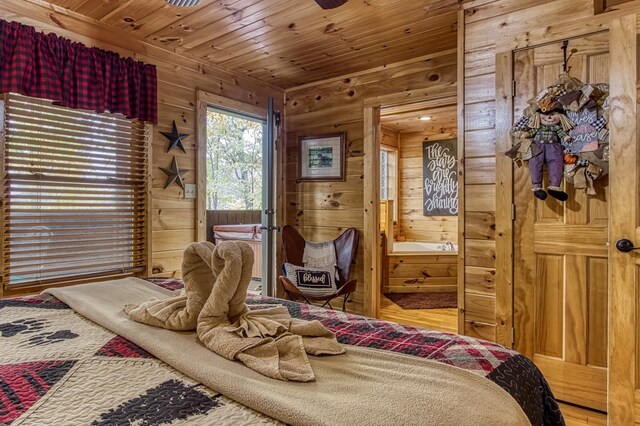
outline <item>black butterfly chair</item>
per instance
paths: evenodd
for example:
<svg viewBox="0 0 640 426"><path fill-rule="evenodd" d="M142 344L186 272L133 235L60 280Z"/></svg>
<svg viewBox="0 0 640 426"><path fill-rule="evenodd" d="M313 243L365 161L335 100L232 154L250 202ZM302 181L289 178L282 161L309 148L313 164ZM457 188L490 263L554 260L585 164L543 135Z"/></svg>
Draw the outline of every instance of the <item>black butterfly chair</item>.
<svg viewBox="0 0 640 426"><path fill-rule="evenodd" d="M348 228L338 237L333 242L336 250L337 266L338 271L336 279L336 284L337 290L332 294L325 296L318 296L306 295L285 276L280 276L279 280L283 287L285 293L290 300L302 300L307 303L314 302L324 302L322 306L328 305L332 310L333 308L330 303L331 300L343 296L342 310L344 313L349 295L354 292L357 286L357 279L349 280L350 269L355 260L357 253L359 238L358 234L355 228ZM293 226L287 225L282 228L282 234L285 262L299 266L303 266L303 257L306 240Z"/></svg>

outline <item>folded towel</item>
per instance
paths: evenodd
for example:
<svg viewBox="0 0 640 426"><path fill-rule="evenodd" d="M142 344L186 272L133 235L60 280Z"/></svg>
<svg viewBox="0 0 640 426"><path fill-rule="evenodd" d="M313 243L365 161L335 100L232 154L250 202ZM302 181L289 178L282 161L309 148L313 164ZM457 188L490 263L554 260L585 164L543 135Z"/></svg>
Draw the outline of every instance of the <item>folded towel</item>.
<svg viewBox="0 0 640 426"><path fill-rule="evenodd" d="M281 380L304 381L316 380L306 355L333 355L345 353L344 348L338 343L333 334L317 321L310 322L292 319L285 307L276 307L250 312L245 303L248 286L251 279L253 262L253 252L247 243L235 241L225 241L216 246L210 243L193 243L184 251L183 266L184 292L178 296L164 300L153 300L138 306L126 305L125 312L135 321L172 330L197 330L198 337L207 348L228 359L241 361L250 368L266 376Z"/></svg>
<svg viewBox="0 0 640 426"><path fill-rule="evenodd" d="M183 253L182 270L184 285L184 291L178 296L164 300L153 300L146 302L139 306L125 305L124 310L131 318L138 322L167 329L181 331L187 331L196 329L198 317L206 301L210 294L216 278L211 267L211 258L216 246L208 241L189 245Z"/></svg>

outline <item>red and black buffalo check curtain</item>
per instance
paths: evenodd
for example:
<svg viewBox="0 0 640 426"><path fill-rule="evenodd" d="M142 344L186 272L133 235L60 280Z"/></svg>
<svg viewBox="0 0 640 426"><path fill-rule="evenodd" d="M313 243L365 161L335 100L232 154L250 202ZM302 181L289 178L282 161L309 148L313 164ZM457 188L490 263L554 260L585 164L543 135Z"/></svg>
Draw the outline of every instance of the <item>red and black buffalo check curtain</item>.
<svg viewBox="0 0 640 426"><path fill-rule="evenodd" d="M0 20L0 93L11 92L33 97L53 100L57 104L67 107L102 112L120 113L128 117L157 124L157 80L155 67L129 58L122 58L116 53L86 46L55 35L36 32L35 28L18 23Z"/></svg>

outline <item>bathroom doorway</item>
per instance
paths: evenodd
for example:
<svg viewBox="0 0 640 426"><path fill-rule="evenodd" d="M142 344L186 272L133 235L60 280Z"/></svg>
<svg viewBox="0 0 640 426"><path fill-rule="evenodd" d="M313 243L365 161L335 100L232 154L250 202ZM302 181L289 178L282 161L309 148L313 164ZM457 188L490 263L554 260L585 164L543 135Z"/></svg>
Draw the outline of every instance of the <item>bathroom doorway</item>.
<svg viewBox="0 0 640 426"><path fill-rule="evenodd" d="M380 107L379 165L380 169L380 202L379 217L381 236L381 252L378 257L380 269L379 318L445 332L458 332L457 282L458 255L457 164L457 105L449 101L435 102L430 100L417 103Z"/></svg>

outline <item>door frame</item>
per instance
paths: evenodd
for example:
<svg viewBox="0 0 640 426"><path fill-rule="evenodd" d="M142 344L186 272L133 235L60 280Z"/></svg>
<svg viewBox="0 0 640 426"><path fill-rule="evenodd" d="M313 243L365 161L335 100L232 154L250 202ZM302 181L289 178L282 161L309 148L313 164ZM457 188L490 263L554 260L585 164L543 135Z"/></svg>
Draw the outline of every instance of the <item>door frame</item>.
<svg viewBox="0 0 640 426"><path fill-rule="evenodd" d="M364 165L363 178L364 200L363 208L364 212L364 275L363 314L373 318L379 318L382 271L382 265L377 264L381 254L380 219L380 143L381 139L380 122L380 111L382 107L405 105L423 101L433 102L435 107L437 103L454 104L458 103L457 85L447 84L427 89L400 92L372 98L365 99L363 103L364 139ZM459 198L464 196L460 173L459 175ZM458 279L458 294L464 292L463 281ZM464 218L463 212L459 210L458 215L458 227ZM462 316L463 305L458 305L458 318ZM461 171L462 163L461 158L458 154L458 167ZM458 262L461 261L461 252L459 249ZM458 153L461 149L460 142L458 142ZM458 129L458 139L462 132ZM462 321L458 320L459 327Z"/></svg>
<svg viewBox="0 0 640 426"><path fill-rule="evenodd" d="M251 104L227 98L204 91L198 89L197 94L196 117L196 181L197 185L196 190L196 237L197 241L206 241L206 143L207 139L206 128L206 117L208 107L216 107L230 112L266 120L268 112L266 108Z"/></svg>
<svg viewBox="0 0 640 426"><path fill-rule="evenodd" d="M622 238L629 238L639 244L640 235L636 235L639 223L638 212L638 131L640 120L637 115L638 43L637 14L630 14L612 20L609 25L610 31L609 47L611 64L616 64L610 67L610 120L609 127L611 141L627 141L628 143L615 143L610 145L610 197L609 294L609 318L608 365L609 369L608 384L608 424L633 424L640 409L640 392L636 390L638 383L637 371L638 317L638 267L640 263L638 252L622 253L616 250L614 242ZM632 195L614 188L630 188L629 182L633 182Z"/></svg>
<svg viewBox="0 0 640 426"><path fill-rule="evenodd" d="M261 120L265 122L265 133L262 140L266 137L269 108L227 98L198 89L197 94L196 117L196 214L196 241L206 241L206 162L207 136L206 129L207 111L209 107ZM278 178L281 174L281 160L282 150L277 146L281 139L279 134L273 134L275 144L274 151L274 164L271 182L273 183L273 200L276 212L275 220L277 224L282 222L283 210L280 205L281 182ZM280 258L278 245L274 244L276 249L272 251L273 257L272 261L276 264ZM272 277L273 290L275 293L275 277ZM262 209L262 220L264 223L265 210ZM263 286L263 290L267 287Z"/></svg>

